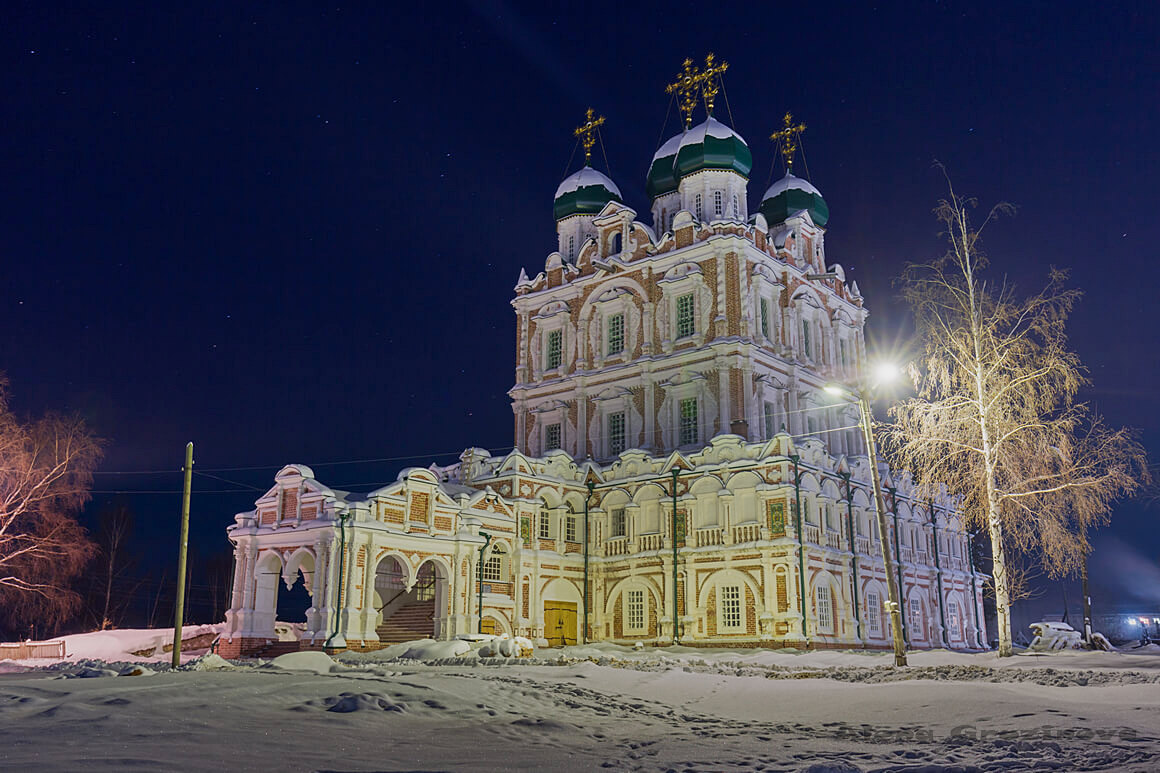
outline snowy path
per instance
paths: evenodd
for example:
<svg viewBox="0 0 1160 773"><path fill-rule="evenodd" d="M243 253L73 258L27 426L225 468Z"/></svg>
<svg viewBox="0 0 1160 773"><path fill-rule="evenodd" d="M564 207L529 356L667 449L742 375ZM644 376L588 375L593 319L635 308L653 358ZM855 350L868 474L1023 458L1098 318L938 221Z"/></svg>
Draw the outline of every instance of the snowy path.
<svg viewBox="0 0 1160 773"><path fill-rule="evenodd" d="M848 770L1089 770L1152 771L1160 768L1160 687L1152 681L1157 672L1133 672L1152 683L1061 687L1025 682L915 680L875 683L818 678L770 678L758 668L739 676L721 673L721 663L687 671L655 663L627 669L576 661L567 665L453 666L369 664L329 675L268 669L163 673L148 676L59 679L39 672L0 674L0 764L4 769L196 771L205 770L368 771L403 770L803 770L816 763L850 763ZM1006 730L1018 738L995 737Z"/></svg>

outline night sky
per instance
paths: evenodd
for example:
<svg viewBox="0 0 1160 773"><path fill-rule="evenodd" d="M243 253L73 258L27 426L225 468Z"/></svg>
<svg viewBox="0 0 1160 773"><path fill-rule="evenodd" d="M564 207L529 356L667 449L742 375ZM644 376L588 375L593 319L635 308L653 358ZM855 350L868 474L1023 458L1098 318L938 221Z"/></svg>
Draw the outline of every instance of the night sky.
<svg viewBox="0 0 1160 773"><path fill-rule="evenodd" d="M990 204L1011 201L1019 214L990 226L984 240L993 268L1032 291L1052 264L1069 269L1085 296L1069 326L1095 386L1085 394L1114 423L1138 427L1154 461L1160 458L1156 307L1160 114L1160 13L1155 3L914 3L891 5L792 3L538 4L526 7L486 1L470 4L200 4L179 11L148 5L9 3L1 29L0 371L8 373L16 411L78 410L108 443L90 515L118 491L177 491L185 441L195 441L197 470L262 489L282 463L306 462L326 484L365 490L393 479L403 466L450 460L469 444L502 451L511 447L514 316L509 303L521 266L534 276L556 244L551 200L558 182L583 160L571 133L589 105L608 118L594 161L617 182L631 207L648 216L644 177L654 150L679 127L664 90L685 57L713 52L730 64L716 116L735 127L753 149L750 209L781 170L767 137L788 110L805 123L805 166L829 204L828 259L842 264L868 300L872 341L905 338L907 322L891 285L903 265L944 251L931 210L946 186L932 162L944 162L959 191ZM233 513L251 506L256 491L197 475L193 505L194 549L220 551ZM1160 550L1153 504L1120 505L1103 543L1105 558L1133 551L1154 571ZM176 552L177 494L131 494L140 538L157 562ZM1120 593L1113 559L1096 579Z"/></svg>

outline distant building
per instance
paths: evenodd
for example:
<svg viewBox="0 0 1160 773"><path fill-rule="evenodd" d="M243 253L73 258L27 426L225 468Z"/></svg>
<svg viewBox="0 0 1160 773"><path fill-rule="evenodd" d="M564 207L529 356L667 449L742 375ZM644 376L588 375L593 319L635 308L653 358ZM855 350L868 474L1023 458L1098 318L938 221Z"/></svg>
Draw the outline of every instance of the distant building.
<svg viewBox="0 0 1160 773"><path fill-rule="evenodd" d="M363 495L332 490L305 465L287 465L266 494L228 530L237 555L234 591L222 653L271 652L278 583L302 577L312 597L302 646L368 649L419 636L447 638L480 630L528 636L555 645L586 640L742 647L890 647L886 583L901 581L905 631L910 646L979 649L985 641L980 575L971 564L967 538L951 500L920 501L906 476L884 475L898 577L884 574L856 405L824 394L827 381L857 382L866 365L864 300L837 263L827 263L825 245L829 208L816 186L788 172L765 192L752 213L747 191L753 155L741 136L711 115L712 99L701 80L710 115L666 141L653 158L646 183L652 206L648 223L625 204L614 182L587 163L559 184L554 203L559 243L534 278L521 271L512 302L517 320L515 382L509 393L515 420L515 449L502 457L468 448L456 465L403 470L396 481ZM579 130L590 149L594 119Z"/></svg>

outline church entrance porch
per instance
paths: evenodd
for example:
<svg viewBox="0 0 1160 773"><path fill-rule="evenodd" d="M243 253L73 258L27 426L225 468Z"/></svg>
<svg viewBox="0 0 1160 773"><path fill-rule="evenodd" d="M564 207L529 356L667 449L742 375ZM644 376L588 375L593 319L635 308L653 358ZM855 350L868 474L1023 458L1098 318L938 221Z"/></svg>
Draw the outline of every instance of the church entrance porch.
<svg viewBox="0 0 1160 773"><path fill-rule="evenodd" d="M445 581L441 581L437 567L433 562L428 561L421 566L412 584L408 585L404 566L397 557L387 556L380 563L375 575L375 607L378 613L376 629L380 644L390 644L419 639L438 638L437 599L446 593Z"/></svg>

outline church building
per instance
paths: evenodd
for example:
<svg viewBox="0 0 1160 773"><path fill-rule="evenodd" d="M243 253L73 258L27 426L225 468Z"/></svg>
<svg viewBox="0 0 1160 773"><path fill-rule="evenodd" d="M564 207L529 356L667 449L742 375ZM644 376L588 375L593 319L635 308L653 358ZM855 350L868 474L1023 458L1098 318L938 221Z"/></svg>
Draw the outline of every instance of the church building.
<svg viewBox="0 0 1160 773"><path fill-rule="evenodd" d="M521 269L511 302L516 318L513 450L502 456L469 447L454 465L405 468L394 481L365 494L331 489L304 464L287 464L264 495L227 530L236 553L232 601L218 651L223 655L272 654L295 648L372 650L397 641L483 632L526 636L546 647L593 641L716 647L891 648L887 582L899 586L905 639L911 648L983 648L983 585L953 499L923 500L907 476L882 468L889 534L879 533L857 402L826 393L826 384L860 385L868 367L864 333L868 311L858 288L826 254L827 204L817 187L791 172L799 132L788 113L777 134L788 170L751 207L748 186L753 160L748 142L714 115L714 100L726 65L708 57L702 71L689 60L672 87L684 124L652 157L646 181L651 210L642 216L625 203L615 182L591 165L591 151L603 120L591 111L577 133L585 149L585 164L558 185L553 203L559 242L533 277ZM291 587L300 577L311 597L304 631L298 642L278 642L275 623L279 586ZM883 571L882 538L895 556L894 577Z"/></svg>

